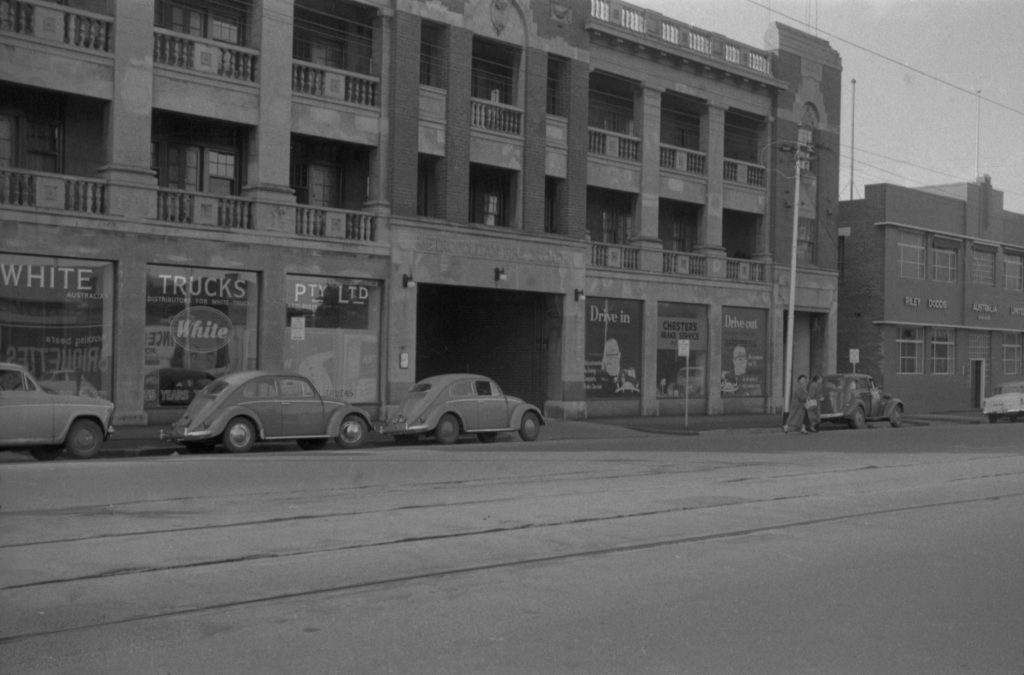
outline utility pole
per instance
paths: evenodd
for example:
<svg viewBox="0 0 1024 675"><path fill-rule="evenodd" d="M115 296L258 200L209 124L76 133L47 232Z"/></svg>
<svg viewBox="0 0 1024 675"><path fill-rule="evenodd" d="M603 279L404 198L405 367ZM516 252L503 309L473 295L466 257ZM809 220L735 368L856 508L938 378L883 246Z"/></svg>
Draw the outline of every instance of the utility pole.
<svg viewBox="0 0 1024 675"><path fill-rule="evenodd" d="M790 401L792 393L793 375L793 362L795 319L795 306L800 203L801 172L803 164L809 156L804 154L804 147L798 139L794 148L795 172L793 202L792 235L790 265L789 289L784 384L784 420L788 418ZM809 151L814 149L808 145Z"/></svg>
<svg viewBox="0 0 1024 675"><path fill-rule="evenodd" d="M854 158L855 136L855 115L856 93L856 78L851 79L852 89L851 120L851 138L850 161L850 200L854 200Z"/></svg>

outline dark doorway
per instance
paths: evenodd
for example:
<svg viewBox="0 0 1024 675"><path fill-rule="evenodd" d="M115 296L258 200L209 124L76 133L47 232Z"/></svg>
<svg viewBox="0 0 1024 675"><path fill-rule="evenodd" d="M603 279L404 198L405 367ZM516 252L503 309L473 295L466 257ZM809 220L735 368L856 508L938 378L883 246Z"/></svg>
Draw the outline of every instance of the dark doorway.
<svg viewBox="0 0 1024 675"><path fill-rule="evenodd" d="M470 372L488 376L496 380L506 393L518 396L542 408L546 397L545 371L548 347L544 342L546 314L545 296L541 294L425 284L418 285L417 315L416 379L452 372Z"/></svg>

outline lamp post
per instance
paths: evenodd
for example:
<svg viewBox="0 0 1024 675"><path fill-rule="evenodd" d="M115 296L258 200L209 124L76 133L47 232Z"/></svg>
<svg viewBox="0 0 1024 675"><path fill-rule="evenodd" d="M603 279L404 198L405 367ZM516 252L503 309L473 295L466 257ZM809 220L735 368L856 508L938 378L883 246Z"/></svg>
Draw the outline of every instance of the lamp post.
<svg viewBox="0 0 1024 675"><path fill-rule="evenodd" d="M803 164L810 155L805 153L805 148L809 153L814 147L798 140L792 148L794 152L795 169L793 203L792 232L790 260L789 288L785 364L783 417L784 423L788 419L790 402L792 394L793 372L793 356L794 348L796 284L800 203L801 173Z"/></svg>

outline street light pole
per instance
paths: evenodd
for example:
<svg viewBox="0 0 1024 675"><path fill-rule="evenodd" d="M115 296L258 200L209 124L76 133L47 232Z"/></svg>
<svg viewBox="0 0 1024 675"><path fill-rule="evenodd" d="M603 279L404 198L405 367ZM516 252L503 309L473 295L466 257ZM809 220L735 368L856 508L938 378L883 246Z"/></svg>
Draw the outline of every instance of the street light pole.
<svg viewBox="0 0 1024 675"><path fill-rule="evenodd" d="M795 312L796 278L800 200L801 169L803 159L801 143L797 141L794 153L796 170L795 176L793 206L792 237L790 261L788 309L784 382L784 420L788 420L790 400L792 392Z"/></svg>

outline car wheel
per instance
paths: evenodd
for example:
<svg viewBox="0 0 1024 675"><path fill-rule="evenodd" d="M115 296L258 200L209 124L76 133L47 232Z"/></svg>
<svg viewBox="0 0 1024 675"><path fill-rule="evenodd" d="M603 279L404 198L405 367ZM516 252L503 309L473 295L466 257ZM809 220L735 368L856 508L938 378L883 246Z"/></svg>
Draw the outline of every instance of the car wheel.
<svg viewBox="0 0 1024 675"><path fill-rule="evenodd" d="M327 439L301 439L296 442L302 450L319 450L324 448L327 442Z"/></svg>
<svg viewBox="0 0 1024 675"><path fill-rule="evenodd" d="M90 459L98 456L103 440L102 431L97 423L91 420L80 419L75 421L72 425L65 440L65 448L70 456L76 459Z"/></svg>
<svg viewBox="0 0 1024 675"><path fill-rule="evenodd" d="M999 418L998 415L994 414L990 414L987 416L990 423L997 423Z"/></svg>
<svg viewBox="0 0 1024 675"><path fill-rule="evenodd" d="M336 441L339 446L344 449L354 449L362 446L366 441L368 430L367 426L364 420L357 415L349 415L343 419L339 431Z"/></svg>
<svg viewBox="0 0 1024 675"><path fill-rule="evenodd" d="M902 419L903 407L898 405L893 410L890 415L889 422L892 427L897 428L902 425Z"/></svg>
<svg viewBox="0 0 1024 675"><path fill-rule="evenodd" d="M519 430L519 436L524 441L534 441L539 437L541 423L539 418L535 412L528 412L523 415Z"/></svg>
<svg viewBox="0 0 1024 675"><path fill-rule="evenodd" d="M498 437L498 432L484 432L477 434L479 441L483 443L493 443L497 441Z"/></svg>
<svg viewBox="0 0 1024 675"><path fill-rule="evenodd" d="M435 437L438 443L448 445L456 442L460 432L460 425L458 420L453 414L445 414L440 419L434 431Z"/></svg>
<svg viewBox="0 0 1024 675"><path fill-rule="evenodd" d="M54 461L60 454L62 449L59 447L41 447L39 448L33 448L29 450L31 456L38 461Z"/></svg>
<svg viewBox="0 0 1024 675"><path fill-rule="evenodd" d="M236 417L231 420L226 427L222 437L222 441L226 449L233 453L243 453L251 450L255 442L255 433L253 425L248 419L241 417Z"/></svg>
<svg viewBox="0 0 1024 675"><path fill-rule="evenodd" d="M866 425L865 415L863 409L858 406L855 409L849 423L851 428L858 429L863 429Z"/></svg>

